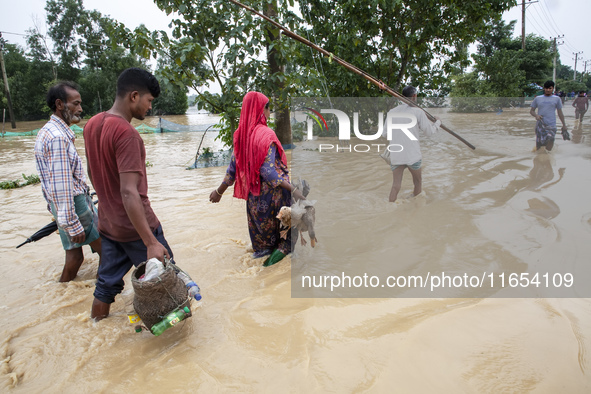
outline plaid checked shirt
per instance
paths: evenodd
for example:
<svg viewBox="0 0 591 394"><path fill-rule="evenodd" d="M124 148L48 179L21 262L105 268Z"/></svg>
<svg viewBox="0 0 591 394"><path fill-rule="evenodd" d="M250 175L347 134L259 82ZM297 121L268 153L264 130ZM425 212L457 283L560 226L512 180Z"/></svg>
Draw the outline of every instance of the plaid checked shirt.
<svg viewBox="0 0 591 394"><path fill-rule="evenodd" d="M40 177L44 197L48 203L48 210L51 211L49 203L53 203L57 211L57 224L71 236L85 232L75 211L74 196L84 194L89 190L86 181L81 159L77 152L74 144L75 134L59 116L52 115L44 127L39 130L34 147L37 171Z"/></svg>

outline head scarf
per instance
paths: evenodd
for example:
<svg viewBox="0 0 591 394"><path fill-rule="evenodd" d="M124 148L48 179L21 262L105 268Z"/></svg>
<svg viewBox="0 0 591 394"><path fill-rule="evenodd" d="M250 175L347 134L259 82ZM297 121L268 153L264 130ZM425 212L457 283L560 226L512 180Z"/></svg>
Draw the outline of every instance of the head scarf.
<svg viewBox="0 0 591 394"><path fill-rule="evenodd" d="M274 131L267 126L267 122L263 110L269 99L260 92L249 92L244 97L238 127L234 134L234 152L236 163L236 171L234 193L234 197L247 200L250 192L256 196L260 195L260 169L268 152L271 143L275 143L283 163L287 165L286 155Z"/></svg>

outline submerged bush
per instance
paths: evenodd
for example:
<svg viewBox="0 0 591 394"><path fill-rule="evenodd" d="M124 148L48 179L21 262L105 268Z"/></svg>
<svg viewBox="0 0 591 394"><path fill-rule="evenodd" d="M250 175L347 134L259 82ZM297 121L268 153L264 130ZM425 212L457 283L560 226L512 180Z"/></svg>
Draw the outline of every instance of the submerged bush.
<svg viewBox="0 0 591 394"><path fill-rule="evenodd" d="M38 175L34 174L28 175L22 174L22 176L25 181L23 184L20 180L8 181L4 181L0 182L0 189L10 189L17 188L25 186L32 184L40 183L40 180Z"/></svg>

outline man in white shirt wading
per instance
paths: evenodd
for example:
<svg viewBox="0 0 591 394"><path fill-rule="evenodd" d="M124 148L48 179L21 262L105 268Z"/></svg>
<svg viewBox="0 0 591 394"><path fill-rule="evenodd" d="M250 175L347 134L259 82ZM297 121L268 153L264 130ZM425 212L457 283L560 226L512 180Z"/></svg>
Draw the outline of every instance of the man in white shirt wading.
<svg viewBox="0 0 591 394"><path fill-rule="evenodd" d="M422 191L422 178L421 171L422 157L419 140L419 130L423 131L428 137L437 132L442 122L438 119L435 123L431 123L424 112L419 108L411 106L403 102L388 113L388 119L399 113L401 118L405 118L405 115L414 115L417 121L413 127L408 128L416 140L411 140L408 135L400 130L392 130L392 134L390 142L391 145L399 145L404 148L400 151L390 153L390 165L393 175L393 182L389 198L389 202L395 202L400 190L404 169L408 168L413 178L414 187L413 196L419 195ZM417 89L409 85L404 88L402 92L403 96L414 102L417 102ZM386 135L388 127L384 127L384 135ZM408 116L405 121L408 122Z"/></svg>

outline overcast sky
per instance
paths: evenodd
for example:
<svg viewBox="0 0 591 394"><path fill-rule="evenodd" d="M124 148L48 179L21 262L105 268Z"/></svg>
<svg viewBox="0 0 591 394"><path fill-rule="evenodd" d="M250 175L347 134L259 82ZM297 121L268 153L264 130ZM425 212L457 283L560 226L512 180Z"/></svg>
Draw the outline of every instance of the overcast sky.
<svg viewBox="0 0 591 394"><path fill-rule="evenodd" d="M526 34L534 33L548 39L556 36L565 35L557 42L564 42L558 46L561 62L574 68L574 52L584 51L579 56L577 67L578 72L584 71L584 60L590 60L587 67L591 70L591 43L589 26L591 21L591 0L537 0L523 0L529 3L526 12ZM143 23L150 29L156 30L167 30L171 18L157 8L152 0L84 0L85 9L96 9L105 15L109 15L132 29ZM40 27L45 30L45 0L0 0L0 31L14 33L24 34L27 29L33 26L36 19ZM521 35L521 6L512 9L504 14L504 20L517 20L515 35ZM3 37L11 43L18 43L24 47L26 43L24 36L4 33Z"/></svg>
<svg viewBox="0 0 591 394"><path fill-rule="evenodd" d="M90 10L95 9L108 16L125 24L128 28L132 29L143 23L151 30L169 30L168 28L171 18L158 8L152 0L83 0L84 8ZM34 20L44 33L45 29L45 8L46 0L0 0L0 31L5 32L24 34L26 30L34 26ZM26 47L26 41L24 36L3 33L3 37L11 43L16 43ZM11 3L16 5L8 5Z"/></svg>
<svg viewBox="0 0 591 394"><path fill-rule="evenodd" d="M589 60L587 70L591 70L591 42L589 30L589 24L591 20L591 0L540 0L534 3L535 0L526 0L526 17L525 22L526 34L534 33L547 39L561 36L565 36L557 40L558 48L561 63L574 68L575 62L573 53L580 52L577 67L578 72L583 71L584 61ZM521 36L522 7L518 6L506 12L503 17L506 21L517 20L515 28L515 35ZM517 0L520 4L524 0Z"/></svg>

